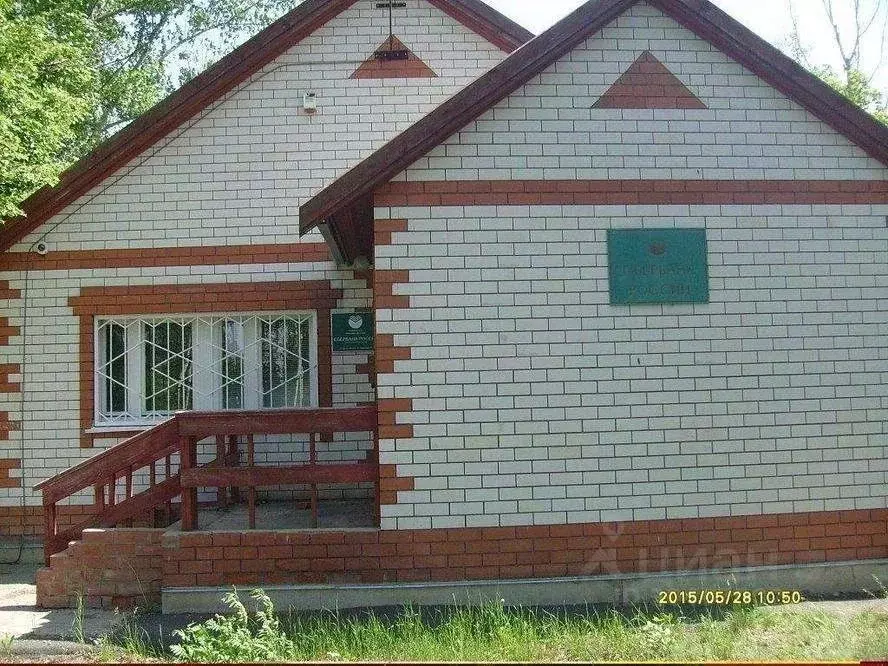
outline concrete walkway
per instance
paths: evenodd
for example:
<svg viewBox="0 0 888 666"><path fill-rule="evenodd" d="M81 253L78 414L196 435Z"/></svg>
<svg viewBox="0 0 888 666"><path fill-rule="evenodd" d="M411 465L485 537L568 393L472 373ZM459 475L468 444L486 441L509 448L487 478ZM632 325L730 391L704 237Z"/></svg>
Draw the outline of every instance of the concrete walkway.
<svg viewBox="0 0 888 666"><path fill-rule="evenodd" d="M16 639L25 639L67 641L78 639L76 626L81 624L85 640L91 641L109 633L121 617L116 612L93 609L84 609L82 623L77 618L77 611L72 609L44 610L36 609L36 588L34 584L35 574L40 565L30 564L0 565L0 636L11 636Z"/></svg>

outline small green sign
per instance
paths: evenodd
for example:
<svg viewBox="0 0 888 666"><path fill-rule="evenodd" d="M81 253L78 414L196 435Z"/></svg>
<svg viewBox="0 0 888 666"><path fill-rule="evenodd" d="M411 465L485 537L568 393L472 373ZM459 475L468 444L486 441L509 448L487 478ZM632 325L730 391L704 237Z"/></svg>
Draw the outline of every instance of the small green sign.
<svg viewBox="0 0 888 666"><path fill-rule="evenodd" d="M650 304L709 303L709 284L706 233L705 229L657 229L653 230L608 230L610 304Z"/></svg>
<svg viewBox="0 0 888 666"><path fill-rule="evenodd" d="M332 313L332 348L333 352L354 351L372 351L374 344L373 316L371 311L360 311L362 312Z"/></svg>

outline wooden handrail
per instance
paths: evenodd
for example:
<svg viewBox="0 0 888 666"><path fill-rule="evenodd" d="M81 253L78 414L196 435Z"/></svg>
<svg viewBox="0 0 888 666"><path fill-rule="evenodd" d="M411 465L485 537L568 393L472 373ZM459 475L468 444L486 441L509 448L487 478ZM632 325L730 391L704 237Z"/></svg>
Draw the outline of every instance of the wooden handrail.
<svg viewBox="0 0 888 666"><path fill-rule="evenodd" d="M135 465L141 467L154 459L161 448L168 444L177 432L178 426L174 417L148 430L144 431L105 451L59 474L36 485L33 489L43 491L44 499L51 498L58 500L95 485L98 479L105 478L110 474Z"/></svg>
<svg viewBox="0 0 888 666"><path fill-rule="evenodd" d="M157 448L182 436L205 438L218 435L283 434L321 432L349 432L372 431L376 429L376 406L339 409L335 408L223 412L181 412L162 423L138 434L111 448L57 475L38 484L34 488L59 499L93 486L100 470L110 473L132 465L147 464Z"/></svg>
<svg viewBox="0 0 888 666"><path fill-rule="evenodd" d="M70 539L79 537L85 528L100 526L111 527L157 509L164 502L169 515L174 497L181 496L182 530L197 529L197 487L219 488L220 505L227 503L227 488L236 499L239 487L249 488L250 527L255 527L255 488L276 485L310 484L312 488L312 515L317 520L317 483L375 482L378 494L378 463L373 451L365 462L349 464L317 464L315 445L318 434L341 432L375 432L377 425L376 405L353 408L289 409L257 411L183 412L35 486L36 490L42 491L45 516L45 554L48 565L50 555L63 549ZM266 468L254 466L252 439L257 435L308 434L310 442L310 465ZM56 507L58 502L88 488L94 488L97 513L75 527L61 532L57 524ZM197 466L197 443L208 438L215 438L216 459L205 466ZM250 459L246 467L238 467L238 439L247 436ZM147 489L133 495L133 477L140 470L146 470L149 480ZM121 478L125 483L123 499L118 501L118 482ZM172 474L171 457L178 454L178 472ZM157 467L160 462L163 479L159 480Z"/></svg>
<svg viewBox="0 0 888 666"><path fill-rule="evenodd" d="M376 466L369 463L319 464L295 466L269 467L204 467L186 470L182 472L181 484L183 488L199 487L204 488L229 487L269 487L283 485L372 482L375 478Z"/></svg>
<svg viewBox="0 0 888 666"><path fill-rule="evenodd" d="M224 412L192 412L180 413L176 415L180 435L189 437L196 436L203 438L221 435L278 434L375 431L377 424L377 414L375 405L370 407L342 408L300 409Z"/></svg>

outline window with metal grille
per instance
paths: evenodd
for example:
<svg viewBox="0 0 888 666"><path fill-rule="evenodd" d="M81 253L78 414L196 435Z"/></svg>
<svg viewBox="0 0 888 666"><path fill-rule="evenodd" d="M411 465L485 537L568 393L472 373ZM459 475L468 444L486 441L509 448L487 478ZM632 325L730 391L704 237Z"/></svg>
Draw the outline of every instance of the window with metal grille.
<svg viewBox="0 0 888 666"><path fill-rule="evenodd" d="M96 320L96 426L110 426L151 424L182 410L271 409L315 406L317 402L317 348L315 315L311 313L263 314L100 318Z"/></svg>

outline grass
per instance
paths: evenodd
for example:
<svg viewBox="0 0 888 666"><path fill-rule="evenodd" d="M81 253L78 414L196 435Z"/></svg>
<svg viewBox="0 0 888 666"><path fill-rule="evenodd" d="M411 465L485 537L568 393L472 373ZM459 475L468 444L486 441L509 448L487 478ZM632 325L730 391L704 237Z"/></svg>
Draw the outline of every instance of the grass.
<svg viewBox="0 0 888 666"><path fill-rule="evenodd" d="M137 610L123 615L112 634L103 636L96 641L97 653L97 661L104 663L139 662L159 662L169 660L170 655L166 653L163 647L164 643L162 633L158 633L154 640L140 622L141 611Z"/></svg>
<svg viewBox="0 0 888 666"><path fill-rule="evenodd" d="M154 659L160 657L206 663L216 661L623 661L863 660L888 658L888 615L875 613L848 615L815 611L744 608L721 614L684 615L659 611L621 614L614 611L577 613L539 611L492 604L479 608L451 608L424 612L408 607L390 618L371 613L351 617L334 613L310 616L296 614L280 619L268 599L257 590L253 595L260 612L251 616L234 593L226 598L234 613L192 626L179 633L170 653L161 654L134 628L121 643L128 652Z"/></svg>

